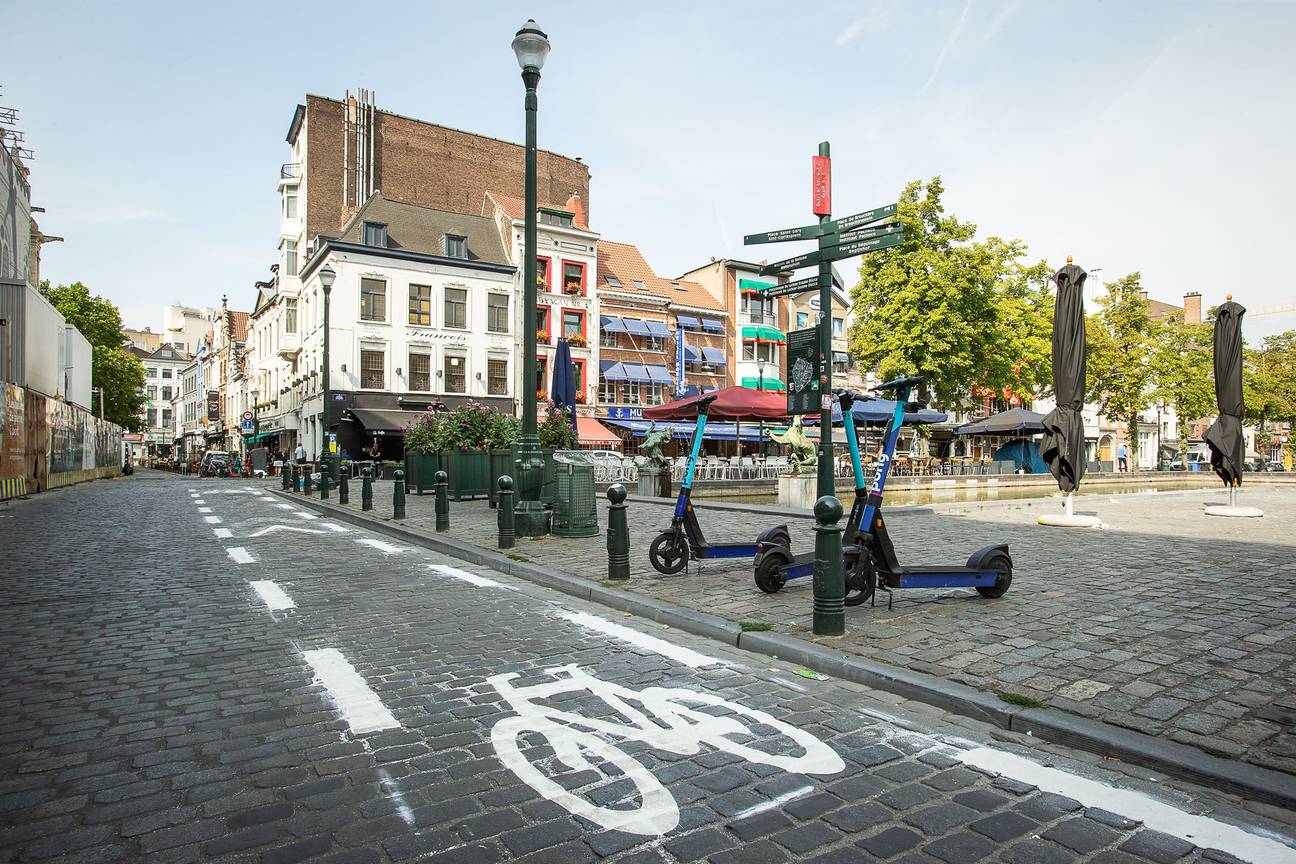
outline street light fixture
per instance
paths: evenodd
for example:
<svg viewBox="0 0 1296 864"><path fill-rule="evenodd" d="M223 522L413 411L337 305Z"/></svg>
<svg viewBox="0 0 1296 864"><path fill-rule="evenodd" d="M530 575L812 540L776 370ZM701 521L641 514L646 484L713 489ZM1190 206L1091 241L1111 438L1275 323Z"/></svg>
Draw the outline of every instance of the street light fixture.
<svg viewBox="0 0 1296 864"><path fill-rule="evenodd" d="M526 537L540 537L547 533L545 514L540 498L544 464L540 450L537 423L536 387L537 383L536 342L536 270L537 260L536 221L537 215L536 118L538 105L537 92L541 69L549 53L550 43L533 19L529 19L515 35L512 47L520 67L525 89L526 140L525 145L525 230L523 276L524 347L521 401L523 410L515 470L519 493L515 507L516 533Z"/></svg>
<svg viewBox="0 0 1296 864"><path fill-rule="evenodd" d="M323 438L321 442L321 461L331 472L332 466L331 452L327 445L330 426L331 399L329 375L330 363L329 353L330 349L329 300L332 287L336 278L336 272L326 264L318 273L323 293L323 328L322 373L323 409L322 407Z"/></svg>

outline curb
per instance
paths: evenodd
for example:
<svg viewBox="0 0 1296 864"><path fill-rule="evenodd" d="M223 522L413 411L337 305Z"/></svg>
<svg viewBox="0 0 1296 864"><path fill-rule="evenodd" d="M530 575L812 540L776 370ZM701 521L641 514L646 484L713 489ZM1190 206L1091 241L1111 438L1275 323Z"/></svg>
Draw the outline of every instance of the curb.
<svg viewBox="0 0 1296 864"><path fill-rule="evenodd" d="M297 494L270 489L270 494L317 512L571 595L748 651L799 665L814 671L931 705L1008 730L1146 767L1195 783L1289 809L1296 808L1296 776L1251 764L1213 756L1187 745L1050 708L1024 708L1001 701L996 695L936 676L883 664L784 634L742 630L738 623L519 560L469 544Z"/></svg>

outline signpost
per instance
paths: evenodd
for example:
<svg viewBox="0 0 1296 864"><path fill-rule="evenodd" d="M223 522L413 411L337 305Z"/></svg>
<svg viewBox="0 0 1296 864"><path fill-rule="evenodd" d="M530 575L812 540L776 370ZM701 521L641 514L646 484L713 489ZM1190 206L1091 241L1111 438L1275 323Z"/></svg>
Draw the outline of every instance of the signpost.
<svg viewBox="0 0 1296 864"><path fill-rule="evenodd" d="M896 216L897 208L894 203L835 220L829 220L813 225L745 235L743 245L783 242L805 239L815 239L831 233L843 233Z"/></svg>
<svg viewBox="0 0 1296 864"><path fill-rule="evenodd" d="M799 255L763 266L760 271L760 275L769 275L812 265L818 263L821 267L825 263L866 254L900 244L906 240L902 230L864 239L852 239L839 245L827 245L831 239L840 236L831 234L820 238L821 249Z"/></svg>
<svg viewBox="0 0 1296 864"><path fill-rule="evenodd" d="M775 298L804 293L817 288L818 284L817 276L813 277L808 277L779 285L772 285L762 291L765 298Z"/></svg>
<svg viewBox="0 0 1296 864"><path fill-rule="evenodd" d="M819 411L821 402L820 379L822 371L819 347L819 332L817 327L789 332L787 339L787 408L789 416L811 414Z"/></svg>

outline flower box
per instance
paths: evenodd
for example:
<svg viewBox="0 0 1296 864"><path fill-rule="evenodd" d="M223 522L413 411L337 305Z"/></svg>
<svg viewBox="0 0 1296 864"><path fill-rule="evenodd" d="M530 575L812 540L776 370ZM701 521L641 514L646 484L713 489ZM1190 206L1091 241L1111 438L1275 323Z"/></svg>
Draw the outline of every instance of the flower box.
<svg viewBox="0 0 1296 864"><path fill-rule="evenodd" d="M578 282L569 282L564 285L564 293L570 295L578 295L583 293L583 286Z"/></svg>
<svg viewBox="0 0 1296 864"><path fill-rule="evenodd" d="M577 334L566 337L570 347L587 347L587 340L585 336Z"/></svg>
<svg viewBox="0 0 1296 864"><path fill-rule="evenodd" d="M537 342L548 343L550 339L550 335L548 331L542 330L537 330L536 335Z"/></svg>

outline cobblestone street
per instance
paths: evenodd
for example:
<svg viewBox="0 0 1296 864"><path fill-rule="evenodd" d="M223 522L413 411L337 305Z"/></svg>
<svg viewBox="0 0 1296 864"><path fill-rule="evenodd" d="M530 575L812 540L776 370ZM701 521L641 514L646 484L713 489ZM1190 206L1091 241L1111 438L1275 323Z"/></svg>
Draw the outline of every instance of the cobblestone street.
<svg viewBox="0 0 1296 864"><path fill-rule="evenodd" d="M1266 511L1263 520L1203 517L1203 504L1224 500L1227 493L1212 490L1077 498L1077 510L1099 514L1106 528L1095 531L1038 527L1037 515L1060 509L1057 499L896 509L887 521L901 562L962 563L971 551L991 543L1008 542L1015 566L1012 588L1001 600L984 600L968 590L898 592L889 611L882 595L877 606L847 610L847 635L820 641L842 650L989 690L1046 702L1054 707L1289 772L1296 772L1296 612L1291 589L1296 578L1296 485L1247 485L1241 499ZM671 521L669 507L631 501L631 579L626 588L673 603L811 639L811 587L807 578L769 596L755 588L749 559L702 562L702 572L663 578L650 567L645 550L657 532ZM600 581L607 575L603 535L583 540L519 540L515 555ZM722 541L753 537L766 526L788 522L796 551L812 550L812 521L705 507L697 511L707 537ZM496 513L484 501L451 502L451 537L493 549ZM431 494L407 498L408 522L430 531L435 527ZM391 483L375 492L375 513L391 514ZM606 529L606 502L601 503L600 526Z"/></svg>
<svg viewBox="0 0 1296 864"><path fill-rule="evenodd" d="M0 861L471 862L840 862L1189 862L1295 862L1293 814L1019 735L732 649L323 518L265 494L274 481L198 480L142 471L132 478L81 485L0 506L6 577L0 587L0 713ZM558 563L564 552L523 545L528 555ZM600 538L586 541L582 560L602 553Z"/></svg>

